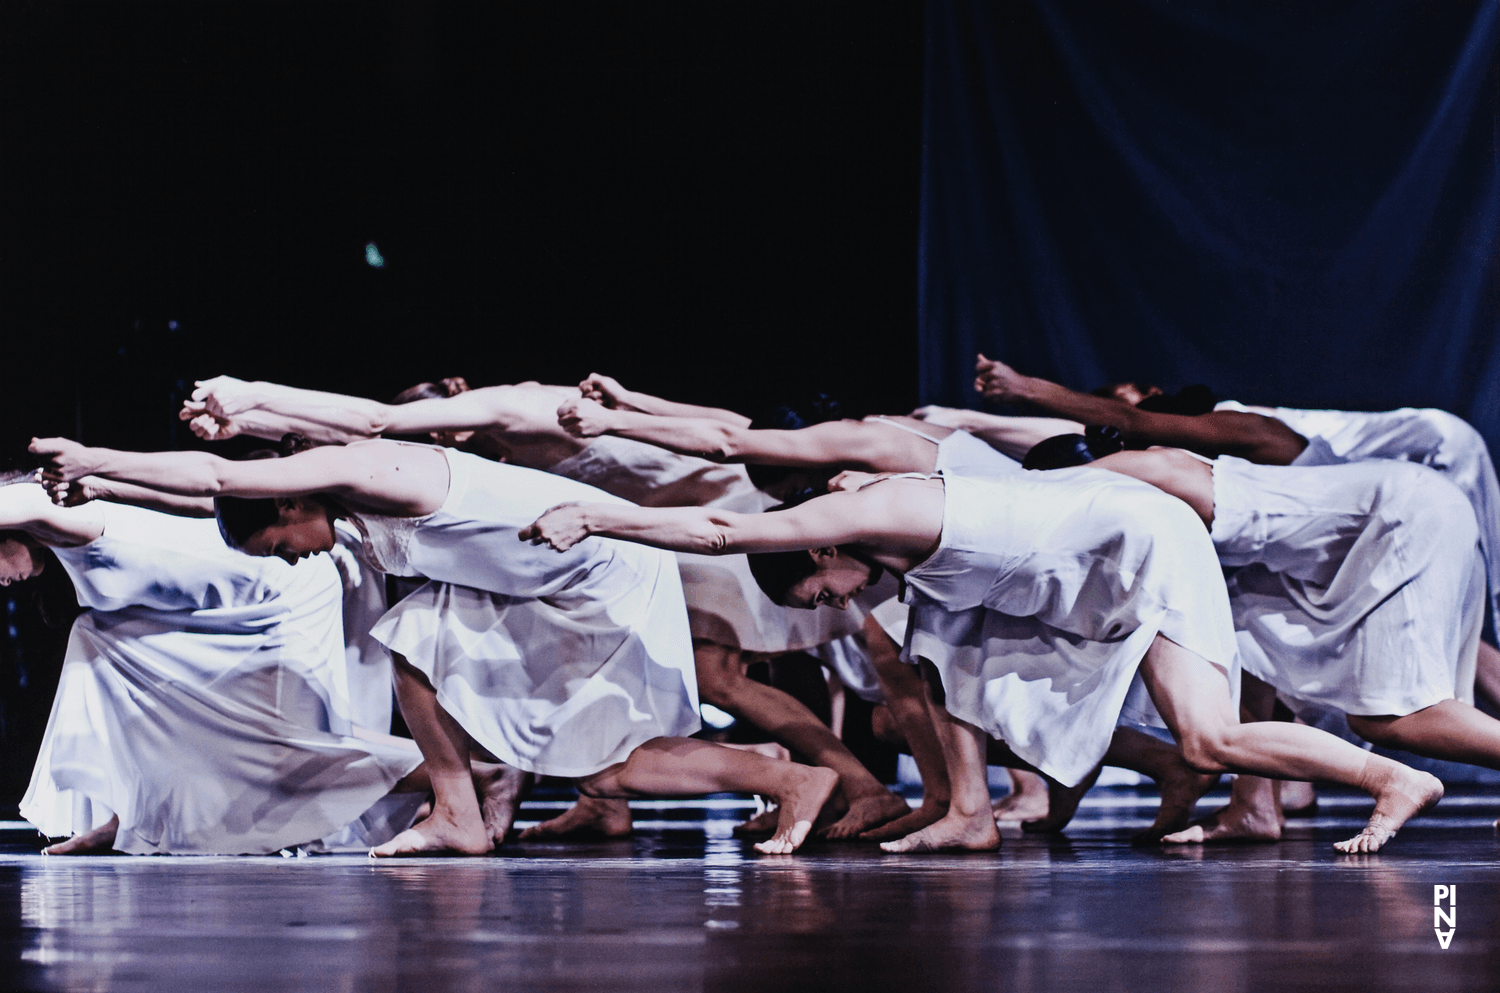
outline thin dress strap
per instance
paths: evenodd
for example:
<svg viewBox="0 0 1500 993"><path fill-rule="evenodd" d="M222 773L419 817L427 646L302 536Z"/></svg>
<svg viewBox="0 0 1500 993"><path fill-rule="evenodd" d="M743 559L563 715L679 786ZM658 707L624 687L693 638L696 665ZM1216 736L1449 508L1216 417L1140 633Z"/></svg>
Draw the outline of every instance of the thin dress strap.
<svg viewBox="0 0 1500 993"><path fill-rule="evenodd" d="M923 438L935 444L941 444L942 439L935 438L913 427L889 419L881 415L873 415L866 420L877 422L905 431Z"/></svg>

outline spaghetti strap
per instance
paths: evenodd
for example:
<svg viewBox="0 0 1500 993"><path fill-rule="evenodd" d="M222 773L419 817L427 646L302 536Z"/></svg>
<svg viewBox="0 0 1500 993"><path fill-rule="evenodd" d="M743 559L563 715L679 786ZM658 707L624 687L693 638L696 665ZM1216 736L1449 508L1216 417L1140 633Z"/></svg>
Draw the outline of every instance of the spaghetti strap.
<svg viewBox="0 0 1500 993"><path fill-rule="evenodd" d="M905 431L923 438L935 444L941 444L942 439L935 438L913 427L895 421L881 415L875 415L866 419L869 421L878 422L897 429Z"/></svg>

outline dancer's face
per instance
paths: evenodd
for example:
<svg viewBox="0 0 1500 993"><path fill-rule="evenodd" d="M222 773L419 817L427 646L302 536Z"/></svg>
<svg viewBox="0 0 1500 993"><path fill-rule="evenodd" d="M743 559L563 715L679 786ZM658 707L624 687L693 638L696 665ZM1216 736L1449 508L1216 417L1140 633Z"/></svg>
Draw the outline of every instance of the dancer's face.
<svg viewBox="0 0 1500 993"><path fill-rule="evenodd" d="M252 555L280 557L292 565L310 555L330 551L335 543L332 516L326 507L316 501L303 498L286 498L278 501L281 516L276 523L258 532L243 544L243 550Z"/></svg>
<svg viewBox="0 0 1500 993"><path fill-rule="evenodd" d="M45 558L40 549L18 538L9 537L0 539L0 587L35 577L42 572L45 564Z"/></svg>
<svg viewBox="0 0 1500 993"><path fill-rule="evenodd" d="M825 548L810 551L818 567L816 572L795 584L789 589L784 602L785 606L811 609L826 605L845 610L850 599L860 594L869 583L873 567L835 548Z"/></svg>

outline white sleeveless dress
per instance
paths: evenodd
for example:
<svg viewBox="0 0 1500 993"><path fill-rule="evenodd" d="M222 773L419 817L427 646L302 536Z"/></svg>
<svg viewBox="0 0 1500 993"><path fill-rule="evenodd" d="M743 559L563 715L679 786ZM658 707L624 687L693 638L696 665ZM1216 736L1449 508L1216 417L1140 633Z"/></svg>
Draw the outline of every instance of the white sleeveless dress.
<svg viewBox="0 0 1500 993"><path fill-rule="evenodd" d="M363 552L363 535L345 521L336 521L335 546L329 554L339 573L344 592L342 614L348 687L348 716L354 725L382 733L390 732L393 713L393 664L389 650L371 636L370 631L388 609L384 575L370 566Z"/></svg>
<svg viewBox="0 0 1500 993"><path fill-rule="evenodd" d="M1076 784L1100 762L1120 719L1159 724L1139 689L1137 667L1158 633L1226 671L1229 693L1236 697L1239 680L1234 631L1219 564L1202 522L1185 503L1141 482L1101 470L1079 467L1042 473L1026 472L1000 479L945 477L945 512L939 549L905 575L910 612L904 656L929 660L940 673L949 712L1003 740L1027 762L1066 785Z"/></svg>
<svg viewBox="0 0 1500 993"><path fill-rule="evenodd" d="M1443 473L1467 497L1479 525L1479 543L1489 581L1489 609L1493 627L1500 631L1500 483L1484 439L1464 420L1445 411L1428 408L1404 408L1381 412L1358 412L1327 410L1305 410L1274 407L1274 416L1309 440L1310 445L1294 465L1314 465L1373 460L1398 460L1416 462ZM1230 401L1219 404L1216 409L1245 409L1241 404Z"/></svg>
<svg viewBox="0 0 1500 993"><path fill-rule="evenodd" d="M570 502L624 503L592 487L548 473L490 461L450 449L441 449L451 469L448 495L439 511L420 519L359 515L368 531L373 564L388 573L432 580L393 607L372 631L375 637L428 676L442 705L476 741L502 761L526 771L565 777L585 777L624 760L638 745L660 736L685 736L699 730L698 699L691 642L675 561L670 552L592 535L564 553L518 540L517 533L555 505Z"/></svg>
<svg viewBox="0 0 1500 993"><path fill-rule="evenodd" d="M183 518L100 502L104 535L82 547L54 549L87 611L74 622L44 742L20 811L48 837L82 833L119 815L116 850L139 854L262 854L336 835L358 848L387 839L409 824L422 797L408 794L406 815L378 830L389 789L422 761L418 751L349 737L337 570L320 555L293 567L278 559L249 557L224 546L213 520Z"/></svg>
<svg viewBox="0 0 1500 993"><path fill-rule="evenodd" d="M785 608L770 601L755 582L744 555L710 556L678 552L677 559L692 637L754 653L776 654L803 650L858 632L863 616L823 606L811 611ZM776 502L751 484L744 466L720 464L671 452L639 441L605 435L595 438L583 451L549 468L551 473L581 482L644 507L704 506L742 513L759 513Z"/></svg>
<svg viewBox="0 0 1500 993"><path fill-rule="evenodd" d="M1465 495L1440 474L1417 464L1377 461L1315 467L1260 466L1228 455L1213 460L1215 515L1211 536L1224 566L1237 567L1227 582L1245 669L1289 697L1361 716L1406 715L1449 698L1472 702L1477 644L1483 621L1484 572L1477 545L1478 530Z"/></svg>
<svg viewBox="0 0 1500 993"><path fill-rule="evenodd" d="M922 437L936 446L935 472L945 475L1002 476L1023 471L1019 463L963 430L955 429L946 437L938 438L914 427L878 415L865 419L871 423L878 423ZM857 632L816 648L811 653L836 674L848 689L869 702L878 703L884 701L878 678L862 632ZM851 615L857 605L861 624L865 616L872 617L891 640L898 645L904 644L909 609L901 602L895 584L883 582L866 590L849 608Z"/></svg>

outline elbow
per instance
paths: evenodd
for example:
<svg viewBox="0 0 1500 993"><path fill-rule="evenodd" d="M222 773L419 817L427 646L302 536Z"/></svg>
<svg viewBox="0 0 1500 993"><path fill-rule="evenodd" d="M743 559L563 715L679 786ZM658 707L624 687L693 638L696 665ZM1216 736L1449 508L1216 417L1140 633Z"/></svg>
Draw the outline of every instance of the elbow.
<svg viewBox="0 0 1500 993"><path fill-rule="evenodd" d="M378 438L391 429L391 418L389 410L382 406L360 419L351 435L357 435L359 440Z"/></svg>
<svg viewBox="0 0 1500 993"><path fill-rule="evenodd" d="M730 429L721 429L713 432L700 456L714 462L725 462L740 461L744 448L740 443L736 432Z"/></svg>

